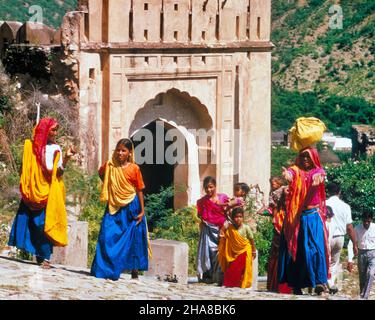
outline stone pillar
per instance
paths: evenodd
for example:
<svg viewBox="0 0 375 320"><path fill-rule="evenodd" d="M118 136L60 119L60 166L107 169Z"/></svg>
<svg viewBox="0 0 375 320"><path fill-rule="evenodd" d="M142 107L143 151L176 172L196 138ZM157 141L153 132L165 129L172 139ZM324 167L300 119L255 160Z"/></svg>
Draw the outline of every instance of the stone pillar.
<svg viewBox="0 0 375 320"><path fill-rule="evenodd" d="M175 281L186 285L188 281L188 252L189 248L187 243L178 241L161 239L151 240L152 258L149 262L149 268L145 275L150 276L157 276L164 280Z"/></svg>
<svg viewBox="0 0 375 320"><path fill-rule="evenodd" d="M271 162L271 52L250 52L249 63L249 67L240 69L240 78L247 79L247 87L242 89L245 93L245 88L248 95L248 99L243 101L243 105L240 109L239 119L241 131L241 136L239 149L240 155L240 169L239 180L255 185L259 184L261 190L267 195L269 191L269 182Z"/></svg>
<svg viewBox="0 0 375 320"><path fill-rule="evenodd" d="M53 247L53 254L51 260L51 264L59 264L72 266L77 267L87 268L88 242L88 223L83 221L68 221L68 245L65 247Z"/></svg>

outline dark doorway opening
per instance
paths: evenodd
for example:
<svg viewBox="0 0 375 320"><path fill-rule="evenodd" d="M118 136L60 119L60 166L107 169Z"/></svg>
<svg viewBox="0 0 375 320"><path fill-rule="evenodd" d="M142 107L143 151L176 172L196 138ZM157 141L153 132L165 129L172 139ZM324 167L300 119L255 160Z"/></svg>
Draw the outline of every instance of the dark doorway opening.
<svg viewBox="0 0 375 320"><path fill-rule="evenodd" d="M147 195L159 193L161 188L167 188L174 185L174 165L171 165L164 161L163 160L163 164L157 164L157 150L162 151L163 155L165 155L165 151L174 141L166 141L165 137L167 129L154 121L143 128L150 130L152 134L153 138L153 159L152 164L140 164L140 160L145 156L145 151L144 149L140 155L136 148L136 147L143 142L145 138L141 141L133 141L135 149L135 160L139 165L141 170L145 185L144 194ZM158 132L164 132L163 138L165 145L159 145L156 136L156 129L159 125ZM174 197L171 197L167 202L166 207L172 209L173 209L174 205ZM160 150L161 147L164 150Z"/></svg>

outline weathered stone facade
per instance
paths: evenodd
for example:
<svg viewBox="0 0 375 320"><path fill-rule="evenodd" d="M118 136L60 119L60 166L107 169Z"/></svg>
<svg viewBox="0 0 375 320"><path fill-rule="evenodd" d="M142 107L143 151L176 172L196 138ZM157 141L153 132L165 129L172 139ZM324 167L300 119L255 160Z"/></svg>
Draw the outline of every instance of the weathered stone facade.
<svg viewBox="0 0 375 320"><path fill-rule="evenodd" d="M22 23L15 21L6 21L2 23L1 22L0 31L0 57L1 59L4 54L4 52L7 47L15 42L16 40L18 30L22 27Z"/></svg>
<svg viewBox="0 0 375 320"><path fill-rule="evenodd" d="M234 181L243 181L253 185L258 184L267 194L270 169L271 132L270 127L271 101L271 53L273 46L270 40L271 10L271 0L81 0L76 11L67 13L59 30L55 31L44 27L36 33L28 23L22 26L18 35L19 41L36 45L50 41L50 46L57 46L60 40L59 53L51 67L51 75L64 95L76 102L79 110L81 147L88 172L94 172L102 162L109 158L118 140L124 137L135 138L140 128L148 128L152 133L174 129L186 151L176 164L154 164L140 165L146 184L146 192L157 191L161 185L166 186L173 184L181 190L174 199L175 208L194 203L201 195L202 180L209 174L216 177L220 192L231 194ZM154 141L154 150L163 153L172 142ZM192 130L210 130L208 140L197 139ZM142 155L136 153L136 159Z"/></svg>
<svg viewBox="0 0 375 320"><path fill-rule="evenodd" d="M17 37L16 42L21 43L39 45L48 45L53 44L54 40L54 36L55 30L52 28L45 25L41 23L31 22L25 22L20 28L17 33Z"/></svg>
<svg viewBox="0 0 375 320"><path fill-rule="evenodd" d="M167 174L175 185L183 184L188 189L175 200L175 207L195 202L201 193L201 182L208 174L216 176L220 191L231 194L233 183L239 180L254 184L258 183L267 192L270 167L270 157L271 51L273 46L270 39L271 0L148 0L142 1L120 0L88 0L80 2L80 24L75 33L79 38L76 49L79 67L79 102L83 150L86 154L89 170L95 170L99 164L110 156L118 140L123 137L131 137L142 127L150 128L159 120L166 129L175 128L185 137L187 150L186 163L174 165L170 174L166 169L149 166L146 170L146 183L152 183L150 176ZM189 136L189 129L215 129L212 145L199 145L199 141ZM213 155L211 163L201 164L198 160L207 153ZM235 129L240 129L239 134L235 134Z"/></svg>

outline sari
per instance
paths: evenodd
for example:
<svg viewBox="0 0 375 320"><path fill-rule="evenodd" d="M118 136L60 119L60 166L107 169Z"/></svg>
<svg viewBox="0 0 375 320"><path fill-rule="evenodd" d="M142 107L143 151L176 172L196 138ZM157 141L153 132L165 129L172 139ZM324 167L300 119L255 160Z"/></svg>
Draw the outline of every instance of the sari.
<svg viewBox="0 0 375 320"><path fill-rule="evenodd" d="M218 254L219 232L221 228L226 220L226 216L223 207L211 201L209 196L206 195L197 201L197 208L198 216L202 219L200 235L198 246L197 261L197 271L199 279L211 283L221 283L223 274L219 264L217 256ZM230 198L224 194L217 194L218 200L222 203L226 203Z"/></svg>
<svg viewBox="0 0 375 320"><path fill-rule="evenodd" d="M279 284L278 277L278 265L280 242L280 235L285 216L286 211L285 202L285 190L286 186L282 186L279 188L271 192L270 197L269 204L270 206L267 211L271 212L274 229L273 237L269 254L269 258L267 264L267 290L272 292L287 293L291 293L291 288L284 284Z"/></svg>
<svg viewBox="0 0 375 320"><path fill-rule="evenodd" d="M287 214L285 218L281 238L278 274L280 283L285 283L294 288L314 287L318 284L325 284L329 275L329 264L328 233L325 226L325 188L323 182L316 187L312 186L312 177L317 173L325 173L321 166L317 150L309 147L300 151L295 163L289 170L293 175L293 180L289 186L289 194L287 200ZM302 170L302 160L300 154L307 151L315 167L308 171ZM306 207L313 198L318 200L318 208L314 208L307 210Z"/></svg>
<svg viewBox="0 0 375 320"><path fill-rule="evenodd" d="M36 256L38 260L49 260L53 250L53 246L66 246L68 242L67 227L67 216L65 206L65 187L62 178L57 176L57 171L61 155L61 151L56 151L53 156L53 161L52 170L47 168L46 157L46 147L48 138L48 134L52 127L57 126L57 121L53 119L43 118L39 123L34 130L34 134L33 141L26 139L24 145L21 177L20 178L20 190L22 199L12 226L8 245L13 246L26 251Z"/></svg>
<svg viewBox="0 0 375 320"><path fill-rule="evenodd" d="M224 273L224 280L223 285L227 287L233 287L250 288L252 284L252 250L250 242L247 238L240 234L240 233L231 223L225 232L225 237L220 240L219 245L219 252L218 257L221 268Z"/></svg>
<svg viewBox="0 0 375 320"><path fill-rule="evenodd" d="M113 156L99 171L105 171L103 184L100 199L107 204L101 224L95 255L91 268L91 275L100 278L115 280L119 279L123 271L128 270L133 270L148 271L148 266L149 258L151 258L151 250L147 226L146 215L143 216L141 222L137 225L136 218L141 211L140 202L136 191L144 189L144 184L140 169L135 163L130 163L128 167L124 169L121 168Z"/></svg>

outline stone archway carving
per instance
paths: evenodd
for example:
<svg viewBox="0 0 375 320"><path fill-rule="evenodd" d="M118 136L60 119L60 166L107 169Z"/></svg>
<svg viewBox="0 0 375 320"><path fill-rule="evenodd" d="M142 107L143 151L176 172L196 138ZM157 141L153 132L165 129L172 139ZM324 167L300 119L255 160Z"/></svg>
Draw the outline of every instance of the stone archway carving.
<svg viewBox="0 0 375 320"><path fill-rule="evenodd" d="M177 129L178 131L185 139L187 147L187 159L188 171L186 184L188 188L188 204L195 204L200 196L200 179L199 156L199 150L196 139L196 136L188 130L206 129L207 130L211 129L213 122L206 107L196 98L191 96L186 92L182 92L174 88L162 93L160 93L150 100L145 103L144 107L138 110L129 128L129 136L132 137L141 129L156 121L161 121L166 124L166 127Z"/></svg>
<svg viewBox="0 0 375 320"><path fill-rule="evenodd" d="M208 129L212 128L213 122L208 110L206 106L201 103L198 98L190 95L189 93L173 88L155 96L154 98L147 101L142 108L137 111L131 124L129 130L129 136L132 136L136 129L143 127L147 124L158 118L162 118L168 121L173 121L179 125L189 129L199 129L201 128ZM178 108L173 108L173 102L177 103Z"/></svg>

